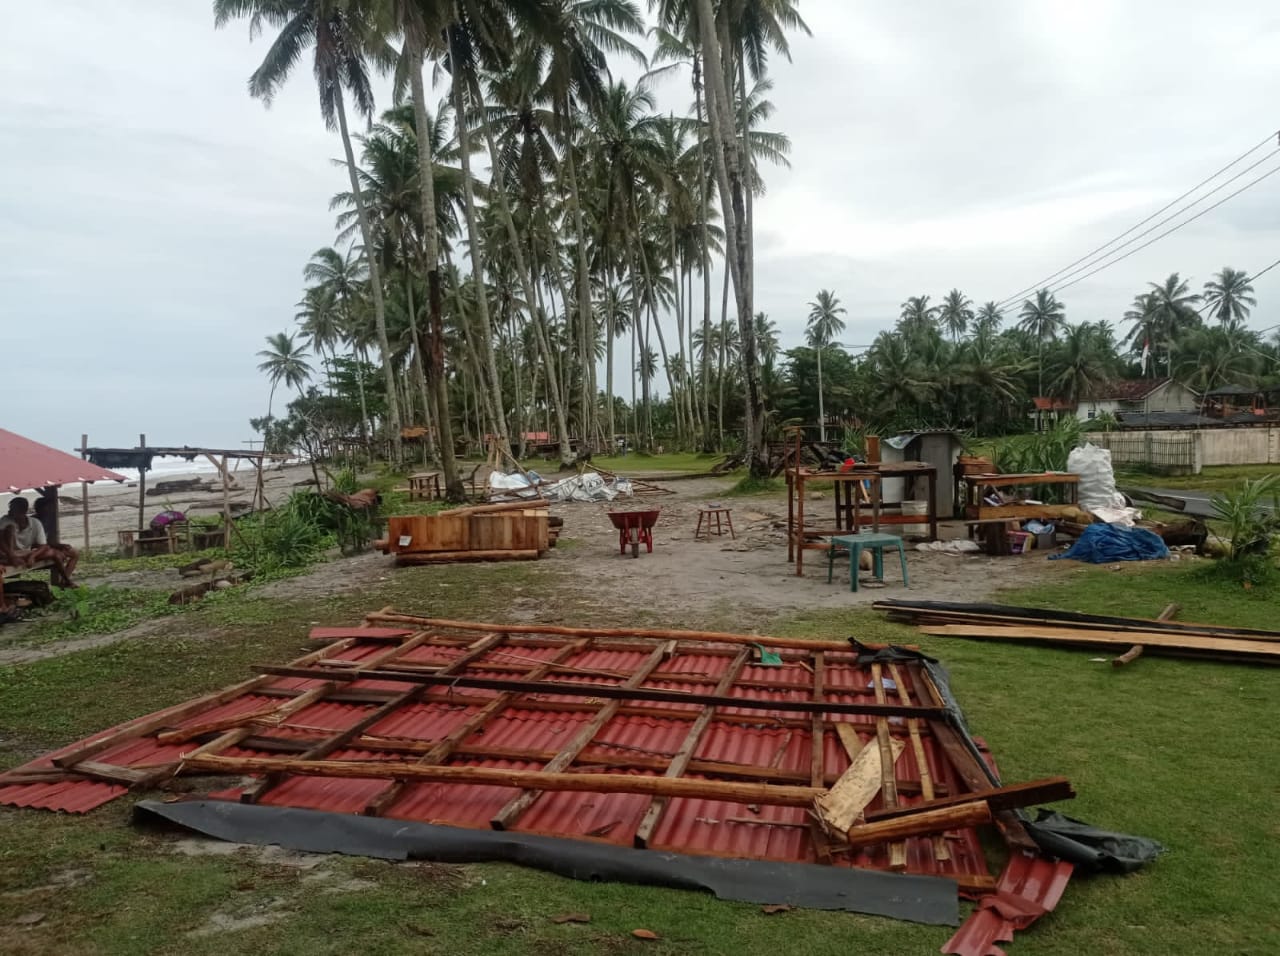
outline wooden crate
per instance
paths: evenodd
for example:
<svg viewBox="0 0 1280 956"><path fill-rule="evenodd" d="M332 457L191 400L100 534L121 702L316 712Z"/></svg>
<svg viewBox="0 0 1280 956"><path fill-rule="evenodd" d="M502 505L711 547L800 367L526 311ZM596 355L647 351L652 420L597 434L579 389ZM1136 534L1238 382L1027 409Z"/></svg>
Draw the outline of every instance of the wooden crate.
<svg viewBox="0 0 1280 956"><path fill-rule="evenodd" d="M398 554L479 551L544 551L548 548L549 517L545 508L491 513L454 515L450 514L393 516L388 519L388 551ZM406 544L400 542L407 537Z"/></svg>

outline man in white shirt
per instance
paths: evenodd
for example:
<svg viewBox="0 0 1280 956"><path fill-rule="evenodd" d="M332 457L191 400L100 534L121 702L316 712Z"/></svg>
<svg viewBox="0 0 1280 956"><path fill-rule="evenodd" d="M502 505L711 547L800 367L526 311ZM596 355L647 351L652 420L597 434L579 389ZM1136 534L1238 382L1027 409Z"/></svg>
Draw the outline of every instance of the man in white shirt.
<svg viewBox="0 0 1280 956"><path fill-rule="evenodd" d="M49 545L43 525L28 514L29 504L26 498L16 497L10 501L7 515L0 519L0 564L21 568L29 568L46 561L51 561L54 565L51 574L52 584L63 587L75 587L70 577L78 560L76 552L68 546Z"/></svg>

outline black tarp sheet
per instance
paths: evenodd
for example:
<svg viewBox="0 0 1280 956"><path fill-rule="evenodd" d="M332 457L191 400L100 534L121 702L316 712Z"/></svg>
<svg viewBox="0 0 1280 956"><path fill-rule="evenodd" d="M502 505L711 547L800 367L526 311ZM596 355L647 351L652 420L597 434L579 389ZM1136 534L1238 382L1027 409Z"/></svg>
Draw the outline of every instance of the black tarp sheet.
<svg viewBox="0 0 1280 956"><path fill-rule="evenodd" d="M356 855L395 860L417 859L451 863L509 862L584 881L611 881L705 891L725 900L763 904L785 904L823 910L841 910L934 925L958 924L957 884L947 879L809 864L703 857L512 832L479 830L291 808L271 807L216 800L193 799L174 802L142 801L134 809L135 822L151 824L163 821L218 839L256 845L277 845L297 851Z"/></svg>

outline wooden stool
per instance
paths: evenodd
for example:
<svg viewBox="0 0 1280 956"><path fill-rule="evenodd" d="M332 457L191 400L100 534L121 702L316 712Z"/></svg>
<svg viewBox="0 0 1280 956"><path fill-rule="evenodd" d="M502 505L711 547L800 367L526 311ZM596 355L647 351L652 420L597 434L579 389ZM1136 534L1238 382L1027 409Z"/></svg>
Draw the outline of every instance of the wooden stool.
<svg viewBox="0 0 1280 956"><path fill-rule="evenodd" d="M723 533L722 519L727 524L732 539L736 539L736 534L732 524L731 509L722 507L718 505L710 505L700 509L698 523L695 533L695 540L705 535L710 538L713 534L720 537ZM714 532L711 530L714 522Z"/></svg>
<svg viewBox="0 0 1280 956"><path fill-rule="evenodd" d="M886 548L896 548L900 557L902 577L904 587L909 587L908 573L903 540L899 537L881 533L861 533L852 535L835 536L831 538L828 554L828 583L832 581L834 557L837 550L843 549L848 551L850 562L850 590L857 593L860 556L863 549L868 550L872 553L873 563L873 574L882 584L884 580L883 553Z"/></svg>

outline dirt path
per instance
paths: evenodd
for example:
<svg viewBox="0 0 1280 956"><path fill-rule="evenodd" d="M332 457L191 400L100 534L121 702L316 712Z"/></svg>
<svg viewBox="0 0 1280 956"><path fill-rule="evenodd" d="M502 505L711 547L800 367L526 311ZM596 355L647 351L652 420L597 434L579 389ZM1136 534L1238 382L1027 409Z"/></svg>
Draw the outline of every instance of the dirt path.
<svg viewBox="0 0 1280 956"><path fill-rule="evenodd" d="M1038 554L1000 558L908 550L909 589L902 588L896 560L886 560L886 584L878 585L864 571L859 593L849 591L846 564L838 562L833 583L826 583L826 558L818 551L807 552L803 578L786 559L786 503L783 494L745 498L716 498L732 484L729 480L695 479L668 483L673 495L598 503L554 505L553 512L565 518L560 545L537 564L543 587L523 589L490 616L532 622L563 619L569 593L605 610L614 623L677 627L731 626L744 632L759 631L775 620L809 610L834 610L864 606L883 597L971 601L983 599L998 590L1031 583L1059 570ZM380 586L400 575L418 574L423 598L431 598L433 569L395 570L389 557L373 553L327 562L299 576L252 589L253 599L318 602L335 595L368 592L373 610ZM162 637L182 627L183 616L157 618L114 633L87 636L35 647L19 646L0 649L0 666L27 663L132 640ZM606 512L660 508L653 552L634 557L619 554L618 535ZM699 508L711 500L731 508L737 537L694 538ZM109 576L113 586L176 587L174 572L119 572ZM490 582L502 578L502 565L476 566L476 576ZM943 524L942 538L963 537L962 525Z"/></svg>
<svg viewBox="0 0 1280 956"><path fill-rule="evenodd" d="M784 494L745 498L715 498L732 484L726 480L692 480L669 483L675 494L611 504L570 503L553 509L565 519L562 537L570 545L553 553L552 560L573 572L577 587L604 594L618 607L620 620L637 614L660 617L672 626L697 625L702 614L723 618L727 609L739 617L744 630L754 621L812 609L835 609L865 605L880 598L905 595L920 599L978 600L998 589L1027 583L1053 571L1041 555L994 559L982 555L921 552L909 547L907 559L911 588L903 590L896 560L886 560L885 585L875 584L864 572L858 593L849 591L846 564L838 561L832 585L826 582L826 558L820 551L806 551L803 577L796 577L794 564L786 562L786 503ZM662 509L654 534L654 551L635 558L619 553L618 535L606 513L613 508L642 510L654 507ZM695 539L699 508L710 500L732 509L736 540L729 536ZM964 537L962 525L944 525L942 537Z"/></svg>

